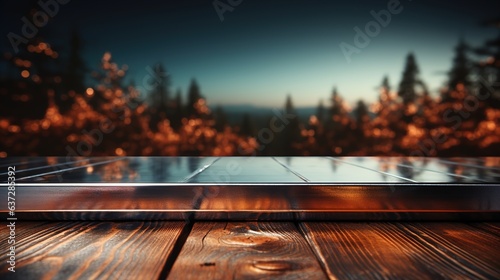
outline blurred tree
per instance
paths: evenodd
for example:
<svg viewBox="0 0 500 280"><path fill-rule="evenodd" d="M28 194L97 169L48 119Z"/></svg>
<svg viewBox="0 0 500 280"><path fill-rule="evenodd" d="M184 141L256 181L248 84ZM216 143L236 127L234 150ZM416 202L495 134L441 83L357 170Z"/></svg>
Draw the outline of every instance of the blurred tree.
<svg viewBox="0 0 500 280"><path fill-rule="evenodd" d="M217 106L214 113L215 123L215 128L218 132L222 132L228 124L226 115L222 107L221 106Z"/></svg>
<svg viewBox="0 0 500 280"><path fill-rule="evenodd" d="M364 101L362 100L358 100L356 107L354 110L354 114L356 122L357 128L361 128L365 126L364 125L368 123L370 119L369 114L368 108Z"/></svg>
<svg viewBox="0 0 500 280"><path fill-rule="evenodd" d="M413 122L416 116L422 112L420 107L422 97L428 93L427 87L423 81L419 77L419 69L416 62L414 55L411 53L407 56L405 68L403 72L402 79L399 84L398 95L402 101L402 109L405 113L401 116L401 120L407 125ZM403 130L406 131L406 128L400 127L401 128L399 131ZM396 137L401 136L397 132Z"/></svg>
<svg viewBox="0 0 500 280"><path fill-rule="evenodd" d="M4 57L9 63L7 76L1 82L0 101L10 105L0 111L0 116L7 116L18 122L23 120L42 119L45 115L49 105L50 99L54 100L59 93L61 88L61 76L62 70L60 57L58 51L60 50L49 43L53 37L50 28L40 28L37 32L33 32L29 39L20 36L11 32L7 36L15 53L5 53ZM22 7L20 14L31 20L37 13L39 9L38 1L34 0L27 0ZM46 24L53 19L48 17L42 20Z"/></svg>
<svg viewBox="0 0 500 280"><path fill-rule="evenodd" d="M487 58L477 63L472 64L467 55L468 47L462 39L455 49L455 55L448 83L449 87L441 91L442 100L435 104L434 108L427 113L428 122L427 129L434 138L440 136L441 141L436 141L436 149L439 155L448 156L462 154L464 150L475 156L498 154L500 146L500 129L497 125L500 121L500 115L499 88L497 83L500 64L498 59L500 55L500 37L487 41L482 47L474 49L475 54ZM486 22L496 27L500 20ZM473 69L477 78L471 81Z"/></svg>
<svg viewBox="0 0 500 280"><path fill-rule="evenodd" d="M316 119L312 117L309 120L309 125L313 131L313 141L308 140L308 144L313 145L311 152L312 155L324 155L329 153L327 144L328 142L325 131L325 126L327 113L322 100L320 100L316 113Z"/></svg>
<svg viewBox="0 0 500 280"><path fill-rule="evenodd" d="M57 104L61 113L64 113L71 109L71 106L74 102L75 93L83 94L85 91L85 76L88 70L81 56L82 46L82 41L78 30L73 28L70 38L69 47L70 45L68 60L63 77L63 91L58 96L55 103Z"/></svg>
<svg viewBox="0 0 500 280"><path fill-rule="evenodd" d="M471 70L471 63L468 58L467 55L468 46L463 39L460 39L455 49L455 55L452 63L452 67L448 73L448 88L441 90L441 99L440 103L443 104L452 103L456 101L457 95L452 93L456 92L457 87L465 86L469 91L471 84L470 78Z"/></svg>
<svg viewBox="0 0 500 280"><path fill-rule="evenodd" d="M339 116L342 115L347 112L346 111L345 104L344 105L343 100L338 93L336 86L333 90L331 98L331 103L330 114L334 120L335 118L335 116Z"/></svg>
<svg viewBox="0 0 500 280"><path fill-rule="evenodd" d="M455 49L455 56L453 59L453 63L452 68L449 72L449 76L448 87L453 90L458 84L462 84L468 88L471 84L470 80L471 68L471 63L467 56L467 52L469 48L463 39L460 39Z"/></svg>
<svg viewBox="0 0 500 280"><path fill-rule="evenodd" d="M417 93L415 87L419 84L420 80L418 76L419 74L419 70L414 56L411 52L407 57L405 67L403 72L402 79L399 85L398 95L402 98L404 104L407 105L413 102L417 97Z"/></svg>
<svg viewBox="0 0 500 280"><path fill-rule="evenodd" d="M301 125L293 104L291 95L288 95L286 100L285 107L285 111L284 109L285 114L293 115L294 117L288 120L290 123L286 124L284 130L282 134L286 140L283 147L285 155L300 155L302 151L301 146L302 139L301 134Z"/></svg>
<svg viewBox="0 0 500 280"><path fill-rule="evenodd" d="M110 104L116 97L123 98L125 93L123 91L123 81L126 71L126 66L119 67L112 59L111 53L106 52L101 59L101 63L100 68L91 72L91 76L97 81L98 85L93 91L88 92L86 91L88 102L97 112L101 112L109 110Z"/></svg>
<svg viewBox="0 0 500 280"><path fill-rule="evenodd" d="M481 48L475 49L476 54L487 55L487 59L475 65L477 79L474 84L470 79L472 70L471 63L467 56L468 47L461 39L456 48L448 83L449 87L441 91L442 100L435 105L434 110L428 112L428 131L435 134L439 133L445 140L436 144L436 149L440 155L449 156L459 154L466 150L473 155L482 155L495 154L494 145L500 140L498 135L500 131L494 123L500 122L500 113L495 106L500 106L499 101L495 96L495 48L491 48L490 40ZM436 119L435 115L443 117Z"/></svg>
<svg viewBox="0 0 500 280"><path fill-rule="evenodd" d="M378 88L379 93L378 98L378 102L376 102L373 106L373 112L377 115L381 115L384 111L389 110L391 105L395 102L393 95L391 93L391 88L388 76L384 76L384 77L381 84Z"/></svg>
<svg viewBox="0 0 500 280"><path fill-rule="evenodd" d="M356 149L355 148L347 137L350 135L351 125L351 119L349 115L348 109L343 99L338 92L336 86L332 93L331 100L330 115L325 125L325 131L328 142L329 149L328 154L346 154L351 150Z"/></svg>
<svg viewBox="0 0 500 280"><path fill-rule="evenodd" d="M325 121L325 109L323 104L323 100L320 100L320 101L316 110L316 116L319 123L323 124Z"/></svg>
<svg viewBox="0 0 500 280"><path fill-rule="evenodd" d="M99 84L96 87L92 94L86 93L88 102L92 104L92 99L99 98L98 107L92 112L85 113L88 109L82 110L88 118L74 117L82 123L86 130L95 133L89 133L95 138L97 133L101 134L101 141L94 140L93 152L97 154L112 154L120 156L127 155L131 155L150 154L151 142L147 135L153 135L149 128L148 119L145 115L145 106L140 98L139 93L135 88L132 83L127 86L123 86L123 80L126 74L126 68L118 66L112 59L111 53L105 53L101 61L101 68L99 72L94 72ZM72 112L72 114L82 114L82 112Z"/></svg>
<svg viewBox="0 0 500 280"><path fill-rule="evenodd" d="M153 75L152 80L154 80L154 87L150 94L150 100L151 100L149 108L150 114L150 126L153 130L157 130L157 125L162 121L169 118L170 100L170 88L171 82L169 73L166 71L161 63L159 63L153 67Z"/></svg>
<svg viewBox="0 0 500 280"><path fill-rule="evenodd" d="M389 82L389 78L385 76L379 88L379 96L378 101L372 107L376 117L372 120L371 127L371 132L370 136L373 143L370 154L381 155L389 155L394 153L394 146L398 140L395 136L397 131L401 136L404 132L404 128L400 128L400 121L403 113L401 105L396 102L396 96L390 91L391 87Z"/></svg>
<svg viewBox="0 0 500 280"><path fill-rule="evenodd" d="M178 89L177 90L176 95L173 104L173 114L171 118L172 127L177 130L181 125L181 121L184 115L184 109L182 101L182 93L180 88Z"/></svg>
<svg viewBox="0 0 500 280"><path fill-rule="evenodd" d="M144 107L142 108L147 108L144 103L144 99L141 96L141 92L136 88L134 80L130 80L128 87L127 85L126 100L127 106L131 109L135 109L140 106Z"/></svg>
<svg viewBox="0 0 500 280"><path fill-rule="evenodd" d="M360 124L369 120L368 110L367 106L363 100L358 100L357 103L355 110L354 108L354 112L355 118L357 123Z"/></svg>
<svg viewBox="0 0 500 280"><path fill-rule="evenodd" d="M389 80L389 77L388 76L384 76L381 86L383 90L384 93L388 94L390 92L391 88Z"/></svg>
<svg viewBox="0 0 500 280"><path fill-rule="evenodd" d="M243 116L239 131L239 132L242 136L253 137L254 137L256 133L255 130L255 125L250 116L247 112Z"/></svg>
<svg viewBox="0 0 500 280"><path fill-rule="evenodd" d="M15 72L18 77L6 81L5 85L7 89L5 93L8 97L10 106L6 108L4 113L17 119L39 119L43 118L47 110L49 103L49 99L54 99L55 95L60 91L61 76L59 67L60 63L59 56L49 43L40 39L36 39L34 44L29 44L26 50L22 48L15 56L7 55L8 59L16 69Z"/></svg>
<svg viewBox="0 0 500 280"><path fill-rule="evenodd" d="M260 137L261 145L269 146L269 148L266 152L278 155L299 155L303 152L301 146L302 137L301 136L301 129L298 117L293 104L291 95L288 93L283 111L283 115L289 117L283 118L276 118L278 119L274 125L281 128L269 133L270 135L265 134L265 137ZM273 118L268 122L271 123Z"/></svg>
<svg viewBox="0 0 500 280"><path fill-rule="evenodd" d="M309 117L309 120L306 126L302 131L302 135L306 138L304 143L302 155L323 155L328 154L328 149L327 140L324 127L325 119L325 108L321 99L316 111L316 114Z"/></svg>
<svg viewBox="0 0 500 280"><path fill-rule="evenodd" d="M355 120L353 123L352 130L350 137L356 139L356 142L351 142L357 144L355 154L360 155L368 154L367 153L371 146L370 140L367 136L371 133L369 125L370 125L370 120L369 111L367 106L363 100L359 100L356 105L353 111L354 116Z"/></svg>
<svg viewBox="0 0 500 280"><path fill-rule="evenodd" d="M188 90L188 94L186 108L186 113L188 117L195 117L200 116L198 110L195 108L200 105L198 105L199 100L203 98L200 92L199 86L198 85L195 79L192 79Z"/></svg>
<svg viewBox="0 0 500 280"><path fill-rule="evenodd" d="M483 58L476 66L479 78L476 82L476 84L479 89L477 94L481 97L488 96L488 102L491 107L498 109L500 109L500 18L484 21L482 25L486 27L491 26L497 28L499 32L497 37L486 41L482 46L474 50L476 54Z"/></svg>

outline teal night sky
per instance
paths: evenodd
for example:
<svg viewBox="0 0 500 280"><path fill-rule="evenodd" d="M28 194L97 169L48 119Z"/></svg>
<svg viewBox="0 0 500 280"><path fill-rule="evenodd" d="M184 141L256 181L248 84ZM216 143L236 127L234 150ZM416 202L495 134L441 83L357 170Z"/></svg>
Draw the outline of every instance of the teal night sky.
<svg viewBox="0 0 500 280"><path fill-rule="evenodd" d="M85 42L84 57L89 68L96 69L104 51L110 51L117 63L129 65L128 75L138 86L147 74L146 67L160 62L171 72L173 93L178 87L185 94L191 78L196 78L209 104L247 104L282 107L287 93L291 94L296 106L316 106L321 98L326 102L334 85L349 103L361 98L371 102L377 97L376 89L384 75L388 75L393 86L399 83L406 55L411 51L416 55L422 77L434 94L446 80L445 72L450 69L453 50L461 35L471 46L479 46L487 39L497 36L498 30L480 26L481 21L498 17L498 1L454 1L400 0L400 13L392 14L390 23L379 32L361 52L353 55L349 64L338 46L343 42L354 45L355 27L365 28L366 24L374 19L370 12L385 9L390 1L268 1L244 0L230 12L225 12L221 21L211 1L122 1L112 6L109 2L72 1L62 7L48 27L62 39L73 26L78 26ZM3 33L19 30L21 25L20 16L12 13L5 17L8 24L1 29ZM3 13L10 8L4 2Z"/></svg>

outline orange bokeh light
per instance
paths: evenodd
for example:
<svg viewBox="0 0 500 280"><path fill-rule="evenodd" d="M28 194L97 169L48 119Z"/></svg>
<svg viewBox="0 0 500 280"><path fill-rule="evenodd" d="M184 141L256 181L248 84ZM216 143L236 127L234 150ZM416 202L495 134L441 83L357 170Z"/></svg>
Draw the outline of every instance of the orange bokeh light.
<svg viewBox="0 0 500 280"><path fill-rule="evenodd" d="M86 90L86 94L89 96L93 96L94 94L94 90L91 88L87 88Z"/></svg>
<svg viewBox="0 0 500 280"><path fill-rule="evenodd" d="M30 75L29 71L28 70L24 70L21 72L21 76L24 78L28 78Z"/></svg>

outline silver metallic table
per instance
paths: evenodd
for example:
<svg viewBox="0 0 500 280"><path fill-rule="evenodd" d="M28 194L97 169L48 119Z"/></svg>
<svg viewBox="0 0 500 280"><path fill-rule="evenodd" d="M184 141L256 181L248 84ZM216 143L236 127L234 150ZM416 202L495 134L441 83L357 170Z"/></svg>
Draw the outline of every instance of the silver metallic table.
<svg viewBox="0 0 500 280"><path fill-rule="evenodd" d="M16 215L22 219L41 220L184 220L188 219L201 220L474 220L500 220L500 158L402 158L380 157L190 157L95 157L91 158L32 157L28 158L12 158L0 160L0 180L3 184L0 191L0 201L7 201L7 166L16 166ZM2 208L2 215L7 215L7 208Z"/></svg>

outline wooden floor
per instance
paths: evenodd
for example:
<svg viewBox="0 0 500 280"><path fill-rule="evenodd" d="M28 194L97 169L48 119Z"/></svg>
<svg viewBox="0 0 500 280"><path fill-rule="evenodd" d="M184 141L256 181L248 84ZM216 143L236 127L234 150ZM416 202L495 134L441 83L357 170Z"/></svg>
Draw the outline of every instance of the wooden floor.
<svg viewBox="0 0 500 280"><path fill-rule="evenodd" d="M7 255L2 253L0 259L1 279L263 279L500 279L500 223L453 223L333 222L204 222L187 223L173 221L123 222L92 222L88 221L60 222L19 221L16 226L16 273L7 271ZM7 226L0 230L1 236L8 236ZM2 242L2 252L6 252L6 242Z"/></svg>

